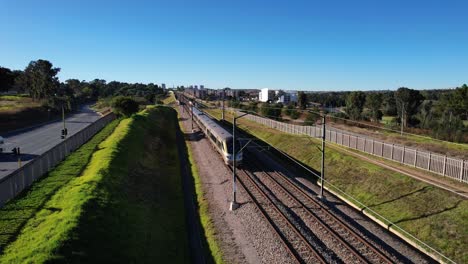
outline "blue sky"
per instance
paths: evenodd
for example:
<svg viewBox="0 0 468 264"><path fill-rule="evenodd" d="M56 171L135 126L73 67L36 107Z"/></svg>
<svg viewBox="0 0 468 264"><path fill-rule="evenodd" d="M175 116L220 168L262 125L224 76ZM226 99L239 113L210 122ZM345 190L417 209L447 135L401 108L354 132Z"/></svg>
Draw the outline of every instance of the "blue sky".
<svg viewBox="0 0 468 264"><path fill-rule="evenodd" d="M359 90L394 89L403 86L419 89L454 87L468 82L468 1L393 0L389 1L292 1L218 0L116 1L0 0L0 66L22 70L31 60L47 59L62 69L60 79L76 78L87 80L98 78L131 82L151 82L172 85L203 84L208 87L257 88L265 87L302 90Z"/></svg>

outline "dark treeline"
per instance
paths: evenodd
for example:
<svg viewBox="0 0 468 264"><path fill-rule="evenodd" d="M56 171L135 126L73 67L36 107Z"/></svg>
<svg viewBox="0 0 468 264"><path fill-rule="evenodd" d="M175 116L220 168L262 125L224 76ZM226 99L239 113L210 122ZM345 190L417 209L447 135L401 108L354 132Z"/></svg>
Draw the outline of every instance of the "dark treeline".
<svg viewBox="0 0 468 264"><path fill-rule="evenodd" d="M24 70L11 70L4 67L0 67L0 92L27 93L34 100L39 100L44 101L44 106L53 109L57 109L64 104L69 111L75 105L96 100L102 98L119 95L126 96L137 97L140 101L144 100L150 103L155 103L165 92L162 88L155 84L128 83L113 81L107 83L106 80L98 79L90 81L81 81L77 79L69 79L64 82L60 82L57 76L61 69L54 67L52 63L46 60L38 60L36 61L31 61Z"/></svg>

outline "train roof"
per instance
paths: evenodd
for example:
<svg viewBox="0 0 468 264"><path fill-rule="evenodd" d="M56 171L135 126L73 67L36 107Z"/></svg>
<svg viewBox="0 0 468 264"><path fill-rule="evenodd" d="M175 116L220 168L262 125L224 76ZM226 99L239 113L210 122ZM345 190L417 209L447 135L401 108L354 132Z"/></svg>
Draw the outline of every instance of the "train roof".
<svg viewBox="0 0 468 264"><path fill-rule="evenodd" d="M217 122L206 115L201 111L194 107L193 109L193 113L198 116L199 120L203 123L205 127L209 129L212 134L216 137L222 140L224 140L232 138L232 134L218 124Z"/></svg>

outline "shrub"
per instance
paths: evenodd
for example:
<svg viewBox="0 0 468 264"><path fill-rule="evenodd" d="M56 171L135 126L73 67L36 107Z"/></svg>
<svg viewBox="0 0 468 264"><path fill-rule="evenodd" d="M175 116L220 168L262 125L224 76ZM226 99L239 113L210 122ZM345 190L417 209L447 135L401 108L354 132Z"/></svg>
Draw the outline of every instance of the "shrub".
<svg viewBox="0 0 468 264"><path fill-rule="evenodd" d="M139 108L139 104L133 99L131 97L121 96L116 96L112 101L112 108L114 113L120 116L124 116L128 117L132 115L134 113L138 112Z"/></svg>

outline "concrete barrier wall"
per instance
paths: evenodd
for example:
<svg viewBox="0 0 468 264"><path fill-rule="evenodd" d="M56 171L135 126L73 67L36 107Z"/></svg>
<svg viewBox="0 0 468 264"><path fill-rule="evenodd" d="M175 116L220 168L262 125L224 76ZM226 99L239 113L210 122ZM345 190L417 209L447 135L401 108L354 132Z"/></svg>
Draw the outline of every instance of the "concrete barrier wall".
<svg viewBox="0 0 468 264"><path fill-rule="evenodd" d="M390 143L384 142L345 131L328 127L326 129L326 140L338 144L370 154L392 160L410 166L425 170L466 183L468 183L468 161L430 152L424 151ZM315 126L303 126L285 123L263 117L247 114L245 118L286 133L306 135L319 138L322 136L322 128Z"/></svg>
<svg viewBox="0 0 468 264"><path fill-rule="evenodd" d="M1 206L27 188L35 181L52 169L67 156L85 143L111 121L115 119L115 115L111 113L102 117L75 134L67 138L57 145L13 172L0 180L0 206Z"/></svg>

